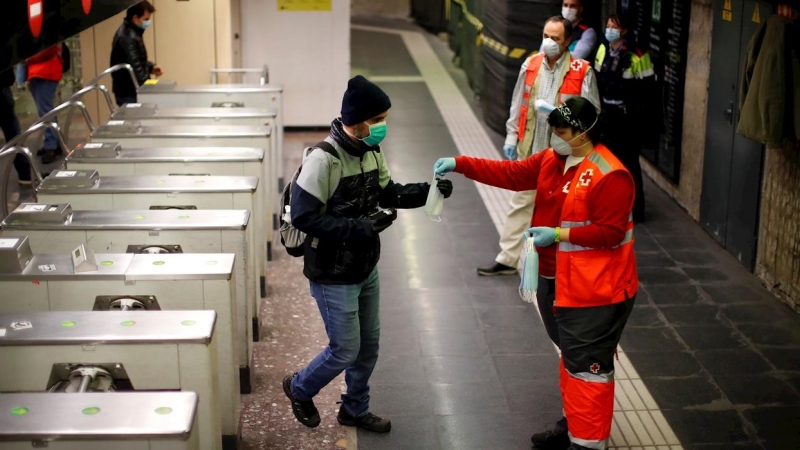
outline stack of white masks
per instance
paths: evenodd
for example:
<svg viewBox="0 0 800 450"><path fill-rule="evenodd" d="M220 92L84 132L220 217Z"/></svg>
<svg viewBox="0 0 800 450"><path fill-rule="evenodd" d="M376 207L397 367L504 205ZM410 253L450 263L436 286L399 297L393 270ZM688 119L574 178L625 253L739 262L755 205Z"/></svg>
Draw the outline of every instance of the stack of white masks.
<svg viewBox="0 0 800 450"><path fill-rule="evenodd" d="M521 280L519 291L520 296L525 302L532 303L536 302L537 296L539 268L539 257L534 244L534 239L526 231L525 236L525 242L522 255L523 259L523 264Z"/></svg>
<svg viewBox="0 0 800 450"><path fill-rule="evenodd" d="M427 216L433 221L440 222L444 201L444 196L438 188L437 185L437 181L445 178L442 176L434 176L433 180L430 186L426 203L424 209Z"/></svg>

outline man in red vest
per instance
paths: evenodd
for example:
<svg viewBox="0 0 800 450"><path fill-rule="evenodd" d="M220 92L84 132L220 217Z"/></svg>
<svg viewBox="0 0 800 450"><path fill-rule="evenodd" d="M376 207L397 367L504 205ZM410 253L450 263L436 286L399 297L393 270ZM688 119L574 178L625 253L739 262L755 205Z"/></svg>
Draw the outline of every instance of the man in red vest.
<svg viewBox="0 0 800 450"><path fill-rule="evenodd" d="M542 51L526 59L522 66L512 99L505 143L503 150L509 160L522 160L549 147L552 128L547 124L547 114L537 114L534 104L538 100L553 104L559 104L572 97L580 96L588 99L599 112L600 99L596 79L589 62L573 57L568 50L573 35L573 27L570 21L560 16L549 18L544 27ZM517 274L523 242L522 236L528 225L533 210L535 190L512 193L509 210L500 238L501 252L497 255L494 266L478 269L478 274L484 276Z"/></svg>
<svg viewBox="0 0 800 450"><path fill-rule="evenodd" d="M28 86L35 103L40 118L53 109L57 94L59 85L63 75L62 43L59 43L27 59L28 75ZM55 130L47 129L45 133L44 146L42 150L37 153L42 155L42 164L49 164L55 161L63 151L59 144Z"/></svg>

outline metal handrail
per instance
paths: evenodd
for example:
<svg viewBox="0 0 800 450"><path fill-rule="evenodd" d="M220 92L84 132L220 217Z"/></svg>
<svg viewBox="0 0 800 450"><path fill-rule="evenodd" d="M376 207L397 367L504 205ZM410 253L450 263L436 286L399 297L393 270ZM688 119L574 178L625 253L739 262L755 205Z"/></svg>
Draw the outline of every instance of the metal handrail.
<svg viewBox="0 0 800 450"><path fill-rule="evenodd" d="M68 154L70 150L65 140L61 131L61 127L55 122L45 122L39 121L12 139L4 146L0 150L0 155L1 155L8 150L22 145L23 142L31 135L45 128L53 129L56 133L60 145L65 154ZM31 168L35 168L34 164Z"/></svg>
<svg viewBox="0 0 800 450"><path fill-rule="evenodd" d="M104 77L120 70L126 69L130 73L131 79L133 83L136 90L140 87L134 71L130 64L125 63L123 64L118 64L107 69L102 72L95 77L86 84L86 86L96 85Z"/></svg>
<svg viewBox="0 0 800 450"><path fill-rule="evenodd" d="M60 112L66 109L72 110L73 107L78 107L81 111L86 121L90 131L94 131L95 127L92 121L85 105L82 101L76 100L68 100L47 113L39 119L36 123L50 121L54 120Z"/></svg>
<svg viewBox="0 0 800 450"><path fill-rule="evenodd" d="M108 90L104 85L94 84L85 87L74 93L66 102L75 101L79 101L88 93L94 90L98 90L102 92L109 107L109 109L112 114L115 110L114 105ZM71 127L72 118L74 110L70 109L67 115L64 125L64 134L68 137ZM94 127L91 121L89 121L90 130L94 131ZM90 120L88 114L84 113L84 119Z"/></svg>
<svg viewBox="0 0 800 450"><path fill-rule="evenodd" d="M42 175L35 163L35 159L28 147L17 145L0 150L0 167L2 167L2 162L4 158L8 161L2 174L4 182L0 183L0 201L3 201L0 205L0 220L4 219L9 213L8 205L9 201L9 194L7 181L10 175L13 160L16 154L22 154L29 162L31 172L32 186L34 190L34 199L36 199L35 194L37 188L41 183L43 179Z"/></svg>
<svg viewBox="0 0 800 450"><path fill-rule="evenodd" d="M209 69L211 76L211 84L218 84L218 74L224 73L231 74L260 73L260 85L265 85L269 83L269 70L266 64L261 69L253 68L221 68Z"/></svg>

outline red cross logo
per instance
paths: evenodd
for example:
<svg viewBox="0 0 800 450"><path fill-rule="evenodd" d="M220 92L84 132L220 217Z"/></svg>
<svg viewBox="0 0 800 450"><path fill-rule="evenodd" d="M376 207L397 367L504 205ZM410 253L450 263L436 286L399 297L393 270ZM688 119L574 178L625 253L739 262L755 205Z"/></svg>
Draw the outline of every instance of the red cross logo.
<svg viewBox="0 0 800 450"><path fill-rule="evenodd" d="M590 366L591 373L598 374L600 369L600 365L597 363L595 363Z"/></svg>
<svg viewBox="0 0 800 450"><path fill-rule="evenodd" d="M574 71L580 71L583 65L582 61L576 59L571 62L571 69Z"/></svg>
<svg viewBox="0 0 800 450"><path fill-rule="evenodd" d="M588 187L591 181L591 177L593 176L593 169L589 168L591 169L588 169L580 175L579 180L581 186Z"/></svg>

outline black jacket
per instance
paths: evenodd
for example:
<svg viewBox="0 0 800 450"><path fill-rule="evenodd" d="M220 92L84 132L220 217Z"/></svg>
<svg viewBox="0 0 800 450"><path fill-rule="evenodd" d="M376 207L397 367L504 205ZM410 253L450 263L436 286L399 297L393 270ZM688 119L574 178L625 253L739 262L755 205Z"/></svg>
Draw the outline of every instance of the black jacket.
<svg viewBox="0 0 800 450"><path fill-rule="evenodd" d="M115 34L113 41L110 62L111 66L127 63L131 65L136 75L137 80L140 85L144 83L152 72L154 64L147 59L147 53L143 39L144 30L125 19ZM129 73L125 71L118 71L112 74L114 94L118 96L136 96L136 90L131 81Z"/></svg>
<svg viewBox="0 0 800 450"><path fill-rule="evenodd" d="M322 284L355 284L363 282L377 265L380 254L380 240L378 235L372 231L368 218L379 206L384 208L407 209L422 207L426 202L429 188L429 183L398 184L393 182L380 147L356 148L342 137L341 124L337 119L332 128L332 136L326 140L335 147L338 157L330 155L319 149L313 151L305 161L291 197L291 218L293 226L307 234L304 249L304 274L309 280Z"/></svg>

